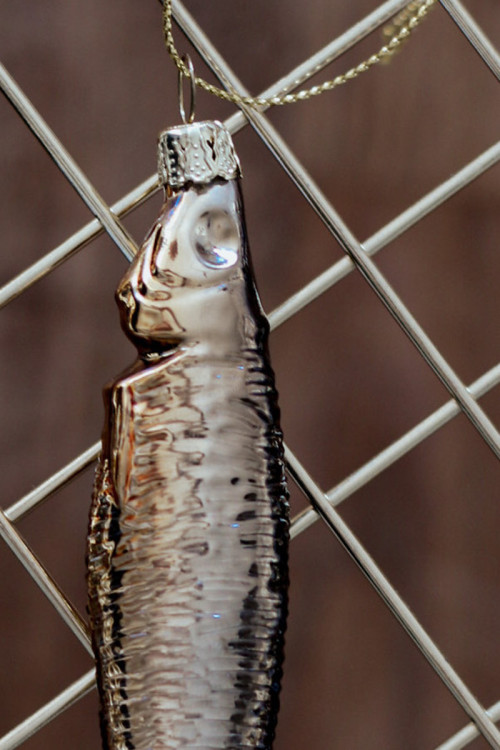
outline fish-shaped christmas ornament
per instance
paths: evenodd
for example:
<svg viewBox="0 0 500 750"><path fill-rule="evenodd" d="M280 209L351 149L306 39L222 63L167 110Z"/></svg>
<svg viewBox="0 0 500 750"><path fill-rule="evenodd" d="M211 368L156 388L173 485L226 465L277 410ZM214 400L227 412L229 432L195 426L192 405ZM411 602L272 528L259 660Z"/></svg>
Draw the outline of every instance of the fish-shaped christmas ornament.
<svg viewBox="0 0 500 750"><path fill-rule="evenodd" d="M239 166L229 132L218 122L203 122L172 127L159 137L159 174L167 195L158 218L116 292L124 330L139 350L138 361L105 390L106 421L92 504L88 545L89 606L100 696L103 743L110 750L270 750L277 718L287 606L288 508L277 397L267 349L268 327L255 287L250 264L239 180Z"/></svg>

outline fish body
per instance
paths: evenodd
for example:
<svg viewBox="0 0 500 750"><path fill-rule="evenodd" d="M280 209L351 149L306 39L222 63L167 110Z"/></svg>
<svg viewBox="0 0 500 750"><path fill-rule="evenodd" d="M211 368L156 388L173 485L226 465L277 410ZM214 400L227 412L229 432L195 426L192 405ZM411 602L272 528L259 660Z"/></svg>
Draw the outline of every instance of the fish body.
<svg viewBox="0 0 500 750"><path fill-rule="evenodd" d="M101 723L104 747L113 750L129 748L163 750L270 750L277 717L287 605L288 511L276 390L267 350L268 325L260 306L251 273L238 179L217 179L203 185L190 184L169 192L161 214L117 291L124 330L139 348L139 361L105 390L107 415L92 504L88 545L89 604L101 702Z"/></svg>

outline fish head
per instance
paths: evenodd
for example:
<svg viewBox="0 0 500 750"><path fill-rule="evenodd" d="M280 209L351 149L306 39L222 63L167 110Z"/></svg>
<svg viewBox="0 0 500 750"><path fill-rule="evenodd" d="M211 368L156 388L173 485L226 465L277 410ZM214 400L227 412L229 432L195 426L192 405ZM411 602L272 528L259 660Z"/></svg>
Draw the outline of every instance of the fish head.
<svg viewBox="0 0 500 750"><path fill-rule="evenodd" d="M232 326L243 297L247 273L247 247L241 199L238 181L218 179L205 186L192 185L168 195L160 215L118 288L117 299L120 308L124 330L140 350L147 352L161 352L185 342L194 342L217 331L225 335Z"/></svg>

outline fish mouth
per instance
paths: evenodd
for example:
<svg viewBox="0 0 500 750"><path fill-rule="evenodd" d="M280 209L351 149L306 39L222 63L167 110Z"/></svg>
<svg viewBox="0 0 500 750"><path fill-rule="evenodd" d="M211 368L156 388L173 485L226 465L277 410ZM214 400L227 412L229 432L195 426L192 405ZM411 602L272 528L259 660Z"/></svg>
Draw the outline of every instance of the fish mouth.
<svg viewBox="0 0 500 750"><path fill-rule="evenodd" d="M119 309L122 328L128 337L137 335L137 328L138 306L131 287L129 284L125 284L116 289L115 298Z"/></svg>
<svg viewBox="0 0 500 750"><path fill-rule="evenodd" d="M136 303L133 295L132 288L130 284L125 284L120 286L117 290L115 295L117 303L120 309L131 310L135 309Z"/></svg>
<svg viewBox="0 0 500 750"><path fill-rule="evenodd" d="M131 331L135 329L137 321L138 305L131 286L130 284L125 284L117 289L115 296L124 329L129 328Z"/></svg>
<svg viewBox="0 0 500 750"><path fill-rule="evenodd" d="M122 328L127 336L137 348L141 357L149 359L156 359L167 355L183 341L185 332L172 311L161 305L155 305L145 299L138 298L134 287L129 284L125 284L116 291L116 298L120 312L120 316Z"/></svg>

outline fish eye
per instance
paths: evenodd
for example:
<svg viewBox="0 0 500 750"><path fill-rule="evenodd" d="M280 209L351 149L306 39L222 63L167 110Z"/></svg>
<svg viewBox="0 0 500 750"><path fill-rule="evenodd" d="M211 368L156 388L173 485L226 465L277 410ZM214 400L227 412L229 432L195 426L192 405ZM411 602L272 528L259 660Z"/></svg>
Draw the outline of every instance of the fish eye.
<svg viewBox="0 0 500 750"><path fill-rule="evenodd" d="M192 237L194 246L197 254L202 263L210 268L227 268L235 265L238 259L238 249L240 245L240 237L237 223L231 214L220 209L212 209L201 214L194 226Z"/></svg>

